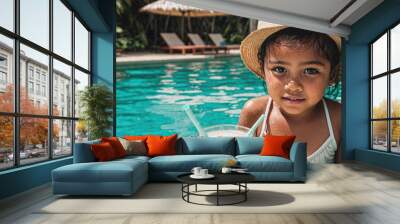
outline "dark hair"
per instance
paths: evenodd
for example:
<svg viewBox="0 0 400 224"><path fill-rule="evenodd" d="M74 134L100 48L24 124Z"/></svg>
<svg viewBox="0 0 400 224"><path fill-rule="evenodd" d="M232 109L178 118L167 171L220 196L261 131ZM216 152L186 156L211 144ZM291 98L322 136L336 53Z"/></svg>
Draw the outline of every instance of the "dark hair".
<svg viewBox="0 0 400 224"><path fill-rule="evenodd" d="M339 67L340 59L340 54L339 49L337 45L333 39L326 34L301 29L292 27L287 27L276 32L272 34L264 40L259 49L258 54L258 61L263 71L264 69L264 60L272 46L283 42L296 43L309 46L330 62L331 68L330 80L332 80L336 83L338 82L340 74L340 65Z"/></svg>

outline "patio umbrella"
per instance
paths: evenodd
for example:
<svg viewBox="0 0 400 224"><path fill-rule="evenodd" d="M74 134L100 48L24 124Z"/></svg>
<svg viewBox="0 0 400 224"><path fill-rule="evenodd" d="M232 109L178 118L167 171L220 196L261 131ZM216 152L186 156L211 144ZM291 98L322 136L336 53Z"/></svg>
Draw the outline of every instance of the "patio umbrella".
<svg viewBox="0 0 400 224"><path fill-rule="evenodd" d="M160 15L175 16L177 16L182 17L181 24L181 37L183 37L184 33L184 19L186 16L189 20L190 17L205 17L220 16L224 16L225 14L223 13L210 10L206 10L194 7L188 6L173 2L164 0L158 0L143 7L140 11L142 11Z"/></svg>

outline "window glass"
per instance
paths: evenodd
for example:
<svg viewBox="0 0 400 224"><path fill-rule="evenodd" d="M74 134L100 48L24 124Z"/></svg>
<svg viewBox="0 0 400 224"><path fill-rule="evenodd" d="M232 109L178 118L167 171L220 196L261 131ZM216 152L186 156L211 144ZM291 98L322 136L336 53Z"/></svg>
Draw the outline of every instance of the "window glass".
<svg viewBox="0 0 400 224"><path fill-rule="evenodd" d="M75 121L75 142L83 142L88 140L88 130L86 122L83 120L77 120L79 121Z"/></svg>
<svg viewBox="0 0 400 224"><path fill-rule="evenodd" d="M14 31L14 25L13 21L14 15L14 5L13 7L14 1L12 0L1 0L0 3L0 26L7 29L11 31Z"/></svg>
<svg viewBox="0 0 400 224"><path fill-rule="evenodd" d="M71 66L65 64L55 59L53 61L53 115L61 116L66 117L72 117L72 90L71 86L72 83Z"/></svg>
<svg viewBox="0 0 400 224"><path fill-rule="evenodd" d="M20 107L21 113L29 114L33 114L48 115L48 106L49 102L48 93L48 56L22 44L21 43L20 72ZM28 85L27 87L28 74L26 74L27 68L32 67L35 71L35 77L34 81L35 85L35 89L34 94L29 94ZM37 103L35 104L31 103L31 99ZM46 78L43 81L43 75Z"/></svg>
<svg viewBox="0 0 400 224"><path fill-rule="evenodd" d="M53 0L53 51L63 57L69 60L72 60L71 55L72 41L71 43L72 35L72 23L71 25L72 12L59 0Z"/></svg>
<svg viewBox="0 0 400 224"><path fill-rule="evenodd" d="M75 63L79 65L84 68L89 70L89 33L79 20L75 17Z"/></svg>
<svg viewBox="0 0 400 224"><path fill-rule="evenodd" d="M48 49L49 43L49 0L20 0L20 34L27 39L47 49Z"/></svg>
<svg viewBox="0 0 400 224"><path fill-rule="evenodd" d="M373 149L384 151L387 151L387 121L373 121L372 124L372 131Z"/></svg>
<svg viewBox="0 0 400 224"><path fill-rule="evenodd" d="M385 34L376 41L372 46L373 53L372 60L373 76L380 74L387 71L387 34Z"/></svg>
<svg viewBox="0 0 400 224"><path fill-rule="evenodd" d="M80 117L81 112L80 101L81 92L89 85L89 75L77 69L75 69L75 117Z"/></svg>
<svg viewBox="0 0 400 224"><path fill-rule="evenodd" d="M400 153L400 120L394 120L392 121L391 122L391 152Z"/></svg>
<svg viewBox="0 0 400 224"><path fill-rule="evenodd" d="M72 153L72 121L70 120L66 120L56 119L58 120L53 120L53 136L52 134L53 140L53 157L59 157L69 155L73 154Z"/></svg>
<svg viewBox="0 0 400 224"><path fill-rule="evenodd" d="M400 66L400 24L391 30L391 69L399 68Z"/></svg>
<svg viewBox="0 0 400 224"><path fill-rule="evenodd" d="M0 34L0 112L14 112L14 84L13 61L13 40L4 36Z"/></svg>
<svg viewBox="0 0 400 224"><path fill-rule="evenodd" d="M390 87L391 95L391 117L400 118L400 88L399 90L400 82L400 72L398 72L394 74L391 74L391 89Z"/></svg>
<svg viewBox="0 0 400 224"><path fill-rule="evenodd" d="M373 88L372 93L373 97L372 101L373 109L373 114L372 118L387 118L387 77L385 76L372 80Z"/></svg>
<svg viewBox="0 0 400 224"><path fill-rule="evenodd" d="M20 160L21 164L25 164L32 163L49 159L48 148L48 119L40 118L20 117Z"/></svg>
<svg viewBox="0 0 400 224"><path fill-rule="evenodd" d="M13 129L14 129L13 122L13 117L9 116L1 116L0 114L0 122L1 126L0 131L0 170L8 168L13 166L14 162L13 143L13 136L14 138Z"/></svg>

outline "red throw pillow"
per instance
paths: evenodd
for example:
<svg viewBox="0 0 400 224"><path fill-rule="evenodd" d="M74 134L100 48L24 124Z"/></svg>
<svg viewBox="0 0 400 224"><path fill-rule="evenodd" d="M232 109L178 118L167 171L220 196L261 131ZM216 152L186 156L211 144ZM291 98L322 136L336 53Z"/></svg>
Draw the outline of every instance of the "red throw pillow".
<svg viewBox="0 0 400 224"><path fill-rule="evenodd" d="M124 139L131 141L136 141L138 140L143 141L145 142L148 136L124 136Z"/></svg>
<svg viewBox="0 0 400 224"><path fill-rule="evenodd" d="M126 155L126 151L123 146L120 142L117 137L104 137L100 140L103 142L109 142L114 150L117 157L118 158L125 157Z"/></svg>
<svg viewBox="0 0 400 224"><path fill-rule="evenodd" d="M176 146L177 134L173 134L175 135L167 136L148 136L146 141L148 149L148 156L155 157L153 156L170 155L175 155L176 153Z"/></svg>
<svg viewBox="0 0 400 224"><path fill-rule="evenodd" d="M116 157L115 152L112 146L109 142L104 142L97 144L93 144L91 145L91 149L97 161L107 161L112 160L117 158L117 155Z"/></svg>
<svg viewBox="0 0 400 224"><path fill-rule="evenodd" d="M260 153L260 155L265 156L278 156L283 157L289 159L290 157L290 149L296 137L297 136L280 136L266 135L264 138L264 142L263 147Z"/></svg>

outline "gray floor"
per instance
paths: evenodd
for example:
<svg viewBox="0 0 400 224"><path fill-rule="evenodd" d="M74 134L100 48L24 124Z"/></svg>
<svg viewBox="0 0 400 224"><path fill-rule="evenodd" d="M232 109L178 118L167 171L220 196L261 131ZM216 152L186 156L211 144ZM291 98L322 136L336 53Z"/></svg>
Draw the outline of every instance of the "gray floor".
<svg viewBox="0 0 400 224"><path fill-rule="evenodd" d="M150 223L154 224L159 223L165 224L194 223L205 224L210 223L214 224L223 223L235 224L240 223L304 223L308 224L317 223L377 223L381 224L400 223L400 174L390 172L356 163L348 163L344 164L332 164L318 171L310 173L307 182L316 183L323 186L330 191L347 200L351 200L362 201L368 204L361 213L355 214L247 214L144 214L37 214L33 213L37 208L54 200L54 196L52 196L50 186L46 185L2 201L0 203L0 223L27 223L31 224L70 223L99 223L122 224L135 223L146 224Z"/></svg>

